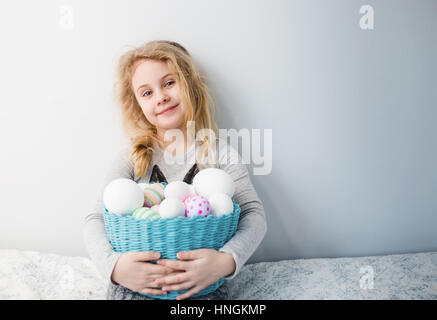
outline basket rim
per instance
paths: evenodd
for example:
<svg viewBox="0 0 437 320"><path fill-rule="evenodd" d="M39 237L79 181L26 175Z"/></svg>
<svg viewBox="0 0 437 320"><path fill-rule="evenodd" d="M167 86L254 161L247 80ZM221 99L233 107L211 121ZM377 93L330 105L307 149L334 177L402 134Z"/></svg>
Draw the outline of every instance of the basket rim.
<svg viewBox="0 0 437 320"><path fill-rule="evenodd" d="M201 221L216 220L220 220L225 219L234 215L241 212L241 209L238 203L232 198L233 203L234 205L234 209L231 213L219 216L209 215L206 217L199 217L197 216L190 218L183 216L174 217L170 218L162 218L150 220L146 219L142 219L136 218L131 215L133 213L124 214L122 215L113 213L107 210L103 203L102 205L103 211L107 216L117 218L115 219L131 220L137 222L144 221L148 223L162 223L164 221L169 223L173 221L190 221L197 220Z"/></svg>

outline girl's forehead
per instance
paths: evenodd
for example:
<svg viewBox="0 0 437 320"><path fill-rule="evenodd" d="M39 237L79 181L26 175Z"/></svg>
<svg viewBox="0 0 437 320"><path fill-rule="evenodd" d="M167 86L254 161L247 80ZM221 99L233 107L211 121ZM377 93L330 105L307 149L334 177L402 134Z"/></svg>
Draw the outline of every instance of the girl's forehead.
<svg viewBox="0 0 437 320"><path fill-rule="evenodd" d="M174 74L173 69L165 61L149 60L139 60L134 67L134 71L132 80L133 84L138 86L145 84L151 84L151 82L154 82L169 74Z"/></svg>
<svg viewBox="0 0 437 320"><path fill-rule="evenodd" d="M149 60L140 60L135 67L134 76L140 75L145 76L158 76L162 73L171 71L167 63L163 61Z"/></svg>

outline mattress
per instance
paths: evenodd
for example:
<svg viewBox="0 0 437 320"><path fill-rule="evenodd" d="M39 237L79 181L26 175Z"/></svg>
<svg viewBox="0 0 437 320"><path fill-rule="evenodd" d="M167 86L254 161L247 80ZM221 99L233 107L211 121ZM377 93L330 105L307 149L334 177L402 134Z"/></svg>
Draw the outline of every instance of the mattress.
<svg viewBox="0 0 437 320"><path fill-rule="evenodd" d="M360 299L437 299L437 252L424 252L404 254L362 257L330 258L284 260L273 262L262 262L245 265L234 279L226 281L223 285L227 286L233 300L263 299L268 300L308 299L312 300L333 299L351 300ZM107 282L103 279L90 259L86 257L75 257L49 253L15 250L0 250L0 299L106 299Z"/></svg>

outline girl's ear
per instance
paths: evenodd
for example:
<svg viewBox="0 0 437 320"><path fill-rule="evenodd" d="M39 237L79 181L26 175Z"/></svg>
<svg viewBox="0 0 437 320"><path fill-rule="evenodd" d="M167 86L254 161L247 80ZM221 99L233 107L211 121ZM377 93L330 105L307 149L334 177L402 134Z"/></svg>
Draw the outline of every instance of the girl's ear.
<svg viewBox="0 0 437 320"><path fill-rule="evenodd" d="M192 184L193 179L195 175L199 172L197 165L197 164L198 163L194 164L192 168L188 171L183 180L183 182L186 182L188 184Z"/></svg>
<svg viewBox="0 0 437 320"><path fill-rule="evenodd" d="M168 184L167 180L157 164L155 164L152 170L151 176L149 182L150 183L157 183L164 182Z"/></svg>

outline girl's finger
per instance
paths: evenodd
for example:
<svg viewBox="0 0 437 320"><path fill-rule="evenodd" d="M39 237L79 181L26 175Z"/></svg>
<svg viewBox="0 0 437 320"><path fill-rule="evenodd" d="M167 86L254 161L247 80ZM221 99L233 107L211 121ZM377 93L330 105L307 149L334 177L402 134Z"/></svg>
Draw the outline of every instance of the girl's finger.
<svg viewBox="0 0 437 320"><path fill-rule="evenodd" d="M128 254L132 256L135 262L136 261L142 261L140 262L150 261L155 259L159 259L160 255L160 253L158 252L149 251L145 251L143 252L129 252Z"/></svg>
<svg viewBox="0 0 437 320"><path fill-rule="evenodd" d="M152 276L161 277L175 274L175 272L185 272L183 271L178 271L168 267L164 267L164 269L157 270L153 270L153 272L150 272L149 270L148 274L152 277Z"/></svg>
<svg viewBox="0 0 437 320"><path fill-rule="evenodd" d="M155 284L158 286L172 284L177 284L188 281L191 277L189 273L185 272L183 272L178 274L177 274L160 278L156 279L155 280Z"/></svg>
<svg viewBox="0 0 437 320"><path fill-rule="evenodd" d="M144 265L143 270L144 268L144 272L145 272L148 274L165 275L170 273L175 270L172 269L172 268L165 266L161 265L149 264L148 265Z"/></svg>
<svg viewBox="0 0 437 320"><path fill-rule="evenodd" d="M162 278L162 275L158 275L160 274L156 275L151 275L148 277L146 285L149 287L161 287L159 284L159 286L154 282L158 279Z"/></svg>
<svg viewBox="0 0 437 320"><path fill-rule="evenodd" d="M167 292L163 290L159 289L149 288L145 288L140 292L144 294L157 295L163 295L167 294Z"/></svg>
<svg viewBox="0 0 437 320"><path fill-rule="evenodd" d="M208 250L202 249L196 249L198 250L185 251L181 251L177 253L177 258L181 260L189 260L198 259L203 257L207 251Z"/></svg>
<svg viewBox="0 0 437 320"><path fill-rule="evenodd" d="M162 275L158 278L162 278L173 277L173 276L185 273L187 272L185 271L180 270L182 271L177 271L171 272L167 274Z"/></svg>
<svg viewBox="0 0 437 320"><path fill-rule="evenodd" d="M181 261L166 259L160 259L162 260L158 260L157 263L158 265L163 266L169 267L178 270L186 270L187 264L189 262Z"/></svg>
<svg viewBox="0 0 437 320"><path fill-rule="evenodd" d="M203 288L199 286L196 286L186 292L178 296L177 296L176 300L182 300L188 298L197 293L201 291Z"/></svg>
<svg viewBox="0 0 437 320"><path fill-rule="evenodd" d="M187 289L192 288L195 284L196 283L192 281L188 281L186 282L180 283L172 285L166 285L162 287L162 290L165 291L175 291Z"/></svg>

